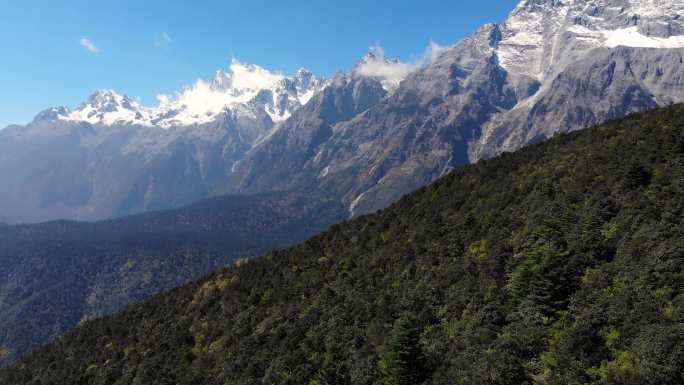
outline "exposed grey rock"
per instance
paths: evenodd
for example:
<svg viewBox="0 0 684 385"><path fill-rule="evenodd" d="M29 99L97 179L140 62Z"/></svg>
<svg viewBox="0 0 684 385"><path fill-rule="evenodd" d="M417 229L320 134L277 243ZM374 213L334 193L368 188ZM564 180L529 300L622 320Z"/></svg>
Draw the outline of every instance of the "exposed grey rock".
<svg viewBox="0 0 684 385"><path fill-rule="evenodd" d="M39 121L50 121L58 119L60 116L68 114L71 111L66 107L54 107L41 112L34 118L34 122Z"/></svg>
<svg viewBox="0 0 684 385"><path fill-rule="evenodd" d="M432 64L410 75L385 99L351 119L326 128L323 141L310 141L294 163L288 157L284 138L279 131L248 155L253 171L247 185L257 191L281 188L286 180L314 184L341 198L353 215L370 212L386 206L404 194L434 180L455 167L546 139L558 133L576 130L629 114L684 100L684 82L682 18L684 3L679 1L625 0L525 0L520 3L504 23L487 25L446 51ZM302 116L294 116L288 125L303 133L315 126ZM259 179L265 169L274 165L280 171L274 178Z"/></svg>
<svg viewBox="0 0 684 385"><path fill-rule="evenodd" d="M471 36L445 50L436 60L422 69L386 59L382 50L373 51L348 73L338 75L328 84L303 69L291 77L276 76L257 67L234 62L230 72L218 71L210 83L197 85L193 92L218 92L229 101L249 95L248 102L235 103L221 113L211 109L209 118L183 106L182 98L152 111L123 96L102 90L75 112L62 109L48 110L26 128L11 128L0 133L0 172L15 172L0 183L1 208L10 220L31 221L57 218L94 219L181 205L206 197L226 193L253 193L319 186L342 201L354 216L384 207L402 195L443 175L454 167L516 149L563 132L575 130L628 114L684 100L684 67L681 60L684 47L684 3L679 0L523 0L503 23L485 25ZM378 69L397 64L403 76L384 79ZM268 87L254 89L266 79L279 79ZM238 73L248 73L250 81L239 83ZM73 116L93 124L73 121Z"/></svg>
<svg viewBox="0 0 684 385"><path fill-rule="evenodd" d="M684 49L663 50L659 49L618 47L614 49L599 48L592 52L591 56L570 65L533 99L499 116L486 125L485 133L479 140L471 144L470 157L474 160L490 157L504 151L513 151L527 144L540 141L559 133L569 132L598 124L604 121L684 100L684 68L681 64L684 57Z"/></svg>
<svg viewBox="0 0 684 385"><path fill-rule="evenodd" d="M58 121L37 121L25 127L8 128L0 132L0 172L4 176L0 185L0 211L13 222L33 222L64 218L92 220L167 208L178 207L213 195L229 177L231 166L245 154L262 134L273 126L265 112L260 119L245 119L231 112L227 112L210 124L166 130L147 127L122 125L106 126Z"/></svg>
<svg viewBox="0 0 684 385"><path fill-rule="evenodd" d="M13 126L0 131L0 169L4 178L0 182L0 210L7 221L15 223L36 222L59 219L94 220L181 206L228 191L227 183L231 178L233 166L258 142L273 129L278 120L285 120L326 83L304 69L292 77L269 74L259 67L233 63L230 74L219 70L207 87L228 104L209 118L191 116L175 103L166 103L155 109L144 107L128 97L109 90L99 90L73 112L64 107L52 108L42 112L27 126ZM236 94L254 96L245 102L231 101ZM199 82L189 93L207 92L203 83ZM177 124L173 122L196 121L201 123ZM258 91L252 87L268 85ZM237 79L240 75L248 79Z"/></svg>
<svg viewBox="0 0 684 385"><path fill-rule="evenodd" d="M311 170L305 169L305 165L315 157L319 147L330 140L336 124L350 119L380 102L387 94L380 81L376 79L339 73L333 80L329 86L314 96L308 104L295 112L291 118L278 127L270 137L251 151L237 167L231 188L241 192L250 192L282 190L313 182Z"/></svg>

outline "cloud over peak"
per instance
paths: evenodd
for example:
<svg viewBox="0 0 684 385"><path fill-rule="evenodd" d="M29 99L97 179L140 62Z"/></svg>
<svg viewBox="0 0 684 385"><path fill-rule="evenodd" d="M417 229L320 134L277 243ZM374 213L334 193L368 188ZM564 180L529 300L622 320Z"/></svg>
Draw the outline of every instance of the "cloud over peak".
<svg viewBox="0 0 684 385"><path fill-rule="evenodd" d="M436 43L431 41L424 53L418 58L410 62L403 62L396 59L386 59L384 49L379 45L374 45L369 48L369 52L355 69L356 73L362 76L371 77L382 79L383 84L389 92L398 87L399 83L411 73L421 68L434 62L437 58L446 48Z"/></svg>
<svg viewBox="0 0 684 385"><path fill-rule="evenodd" d="M400 62L402 61L386 59L384 49L379 45L375 45L370 47L369 53L364 58L362 62L356 68L357 73L363 76L380 78L392 84L397 84L417 68L415 64Z"/></svg>

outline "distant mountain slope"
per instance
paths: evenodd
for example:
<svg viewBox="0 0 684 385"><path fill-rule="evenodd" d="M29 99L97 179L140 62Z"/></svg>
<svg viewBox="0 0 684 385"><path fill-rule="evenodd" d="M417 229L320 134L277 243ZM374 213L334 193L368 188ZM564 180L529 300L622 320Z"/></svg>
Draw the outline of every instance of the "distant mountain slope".
<svg viewBox="0 0 684 385"><path fill-rule="evenodd" d="M7 350L0 357L0 366L28 352L31 348L48 342L88 318L111 313L126 305L140 301L154 294L180 285L226 265L238 258L255 256L276 248L299 242L344 218L344 210L339 204L315 193L282 192L249 196L227 196L205 201L183 209L152 213L95 223L84 223L63 221L32 225L10 226L0 225L0 346Z"/></svg>
<svg viewBox="0 0 684 385"><path fill-rule="evenodd" d="M0 210L13 224L58 219L94 220L186 205L198 200L227 193L246 194L318 187L342 201L352 217L384 208L404 195L441 177L456 167L545 140L556 134L582 129L611 119L684 101L684 6L681 0L521 0L504 22L484 25L470 36L446 48L434 50L428 59L414 65L386 59L378 47L351 69L326 82L303 69L290 77L233 60L228 71L218 71L210 81L201 81L171 96L161 97L158 107L150 108L110 90L101 90L73 111L63 107L50 108L25 127L10 127L0 132L0 174L6 176L0 184Z"/></svg>
<svg viewBox="0 0 684 385"><path fill-rule="evenodd" d="M341 122L347 121L383 101L388 94L380 79L370 78L354 71L338 74L325 89L315 95L309 103L294 113L292 117L281 125L267 138L246 155L244 159L236 163L234 178L230 184L233 190L243 192L255 192L288 189L309 184L319 175L308 174L307 163L316 155L319 148L331 139L335 132L334 127ZM340 178L337 182L344 185L347 180Z"/></svg>
<svg viewBox="0 0 684 385"><path fill-rule="evenodd" d="M279 175L278 184L304 179L340 197L352 215L368 213L387 206L403 195L444 175L455 167L545 140L556 134L578 130L629 114L684 101L684 3L680 0L602 0L580 1L522 0L503 23L485 25L472 35L445 50L431 64L408 75L393 93L366 111L333 126L324 141L310 151L289 176ZM269 143L248 153L247 158L258 159L275 146ZM256 166L253 180L263 168ZM282 169L291 162L284 156ZM272 135L270 141L280 141L279 135Z"/></svg>
<svg viewBox="0 0 684 385"><path fill-rule="evenodd" d="M611 122L582 132L557 136L545 143L459 169L380 212L338 226L298 246L235 266L114 315L90 322L0 372L1 384L339 384L632 384L675 385L684 383L684 212L684 104Z"/></svg>
<svg viewBox="0 0 684 385"><path fill-rule="evenodd" d="M161 97L159 106L153 108L140 105L137 101L111 90L99 90L73 112L65 107L51 108L39 114L27 126L11 126L0 131L0 204L1 215L12 223L32 223L55 219L98 220L156 210L181 207L212 196L222 195L228 191L225 187L235 163L260 140L269 134L276 124L285 120L325 86L325 81L303 69L290 77L233 60L228 71L218 70L210 81L200 80L175 95Z"/></svg>

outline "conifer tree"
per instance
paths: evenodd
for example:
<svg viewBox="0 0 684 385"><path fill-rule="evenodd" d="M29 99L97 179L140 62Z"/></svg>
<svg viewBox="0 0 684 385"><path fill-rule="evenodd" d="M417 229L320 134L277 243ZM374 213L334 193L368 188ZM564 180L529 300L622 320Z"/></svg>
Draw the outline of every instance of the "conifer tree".
<svg viewBox="0 0 684 385"><path fill-rule="evenodd" d="M416 322L412 316L408 315L404 315L395 321L394 326L387 342L385 355L379 363L385 385L415 385L421 383L424 376L423 356L420 345L419 337L419 331L416 326Z"/></svg>

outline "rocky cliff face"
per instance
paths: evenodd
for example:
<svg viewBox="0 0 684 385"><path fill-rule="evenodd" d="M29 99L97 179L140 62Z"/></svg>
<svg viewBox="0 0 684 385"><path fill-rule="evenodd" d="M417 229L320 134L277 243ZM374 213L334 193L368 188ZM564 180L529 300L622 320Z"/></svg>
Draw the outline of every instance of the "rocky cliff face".
<svg viewBox="0 0 684 385"><path fill-rule="evenodd" d="M16 223L63 219L93 220L180 206L221 193L232 173L232 167L257 143L269 134L278 123L286 120L327 83L304 69L291 77L273 73L257 66L244 64L234 61L228 71L217 71L210 81L200 81L173 96L160 98L159 106L152 108L143 106L135 100L110 90L99 90L73 112L65 107L51 108L41 113L27 126L13 126L0 131L0 170L4 178L0 184L0 211L7 221Z"/></svg>
<svg viewBox="0 0 684 385"><path fill-rule="evenodd" d="M506 22L497 27L501 32L501 39L497 44L495 55L502 68L506 70L509 83L530 82L540 84L538 90L485 125L481 137L470 146L469 157L472 161L519 148L524 144L544 139L558 132L572 131L633 112L641 111L683 100L682 84L684 71L681 64L684 45L684 3L670 0L660 1L595 0L591 1L530 1L522 1Z"/></svg>
<svg viewBox="0 0 684 385"><path fill-rule="evenodd" d="M33 222L62 218L72 218L87 220L117 216L144 211L180 206L208 196L230 170L230 165L251 147L250 140L254 133L268 128L268 117L263 120L242 121L229 112L213 122L191 127L181 127L168 130L130 125L118 125L108 126L66 122L35 122L27 127L5 129L0 134L0 170L4 178L0 186L0 211L13 222Z"/></svg>
<svg viewBox="0 0 684 385"><path fill-rule="evenodd" d="M227 193L256 193L314 186L341 200L353 216L387 206L402 195L432 181L453 168L549 138L559 132L573 131L631 113L684 101L684 4L678 0L523 0L501 24L489 24L419 66L386 59L377 46L352 69L326 82L303 70L290 78L256 66L233 62L229 71L218 71L210 82L200 81L174 96L160 98L159 106L151 109L112 91L100 91L75 111L57 107L46 111L27 127L13 127L0 132L0 170L6 176L0 186L0 209L10 221L35 221L58 218L95 219L182 205L205 197Z"/></svg>
<svg viewBox="0 0 684 385"><path fill-rule="evenodd" d="M411 74L385 99L351 119L337 124L325 132L328 139L309 149L308 156L279 177L286 180L299 180L305 178L341 198L353 215L370 212L386 206L404 194L437 178L454 167L489 157L549 138L557 133L576 130L631 113L646 110L684 100L684 5L678 1L639 1L601 0L589 1L525 0L520 3L504 23L485 25L473 35L443 52L433 63ZM257 159L275 145L270 143L255 150ZM269 139L274 142L281 140L277 134Z"/></svg>
<svg viewBox="0 0 684 385"><path fill-rule="evenodd" d="M604 121L684 100L684 69L681 64L684 57L684 49L674 49L636 48L620 46L615 48L597 48L589 56L570 65L546 83L538 94L509 111L501 114L484 126L482 138L470 145L469 155L472 160L490 157L504 151L513 151L526 144L546 139L560 132L568 132L597 124Z"/></svg>
<svg viewBox="0 0 684 385"><path fill-rule="evenodd" d="M321 147L331 144L336 125L353 118L384 100L387 94L380 79L352 74L338 74L333 80L330 85L313 97L309 103L294 114L292 118L280 125L273 134L256 147L237 167L232 188L242 192L288 189L313 182L318 174L316 170L310 167L309 163L318 156Z"/></svg>

